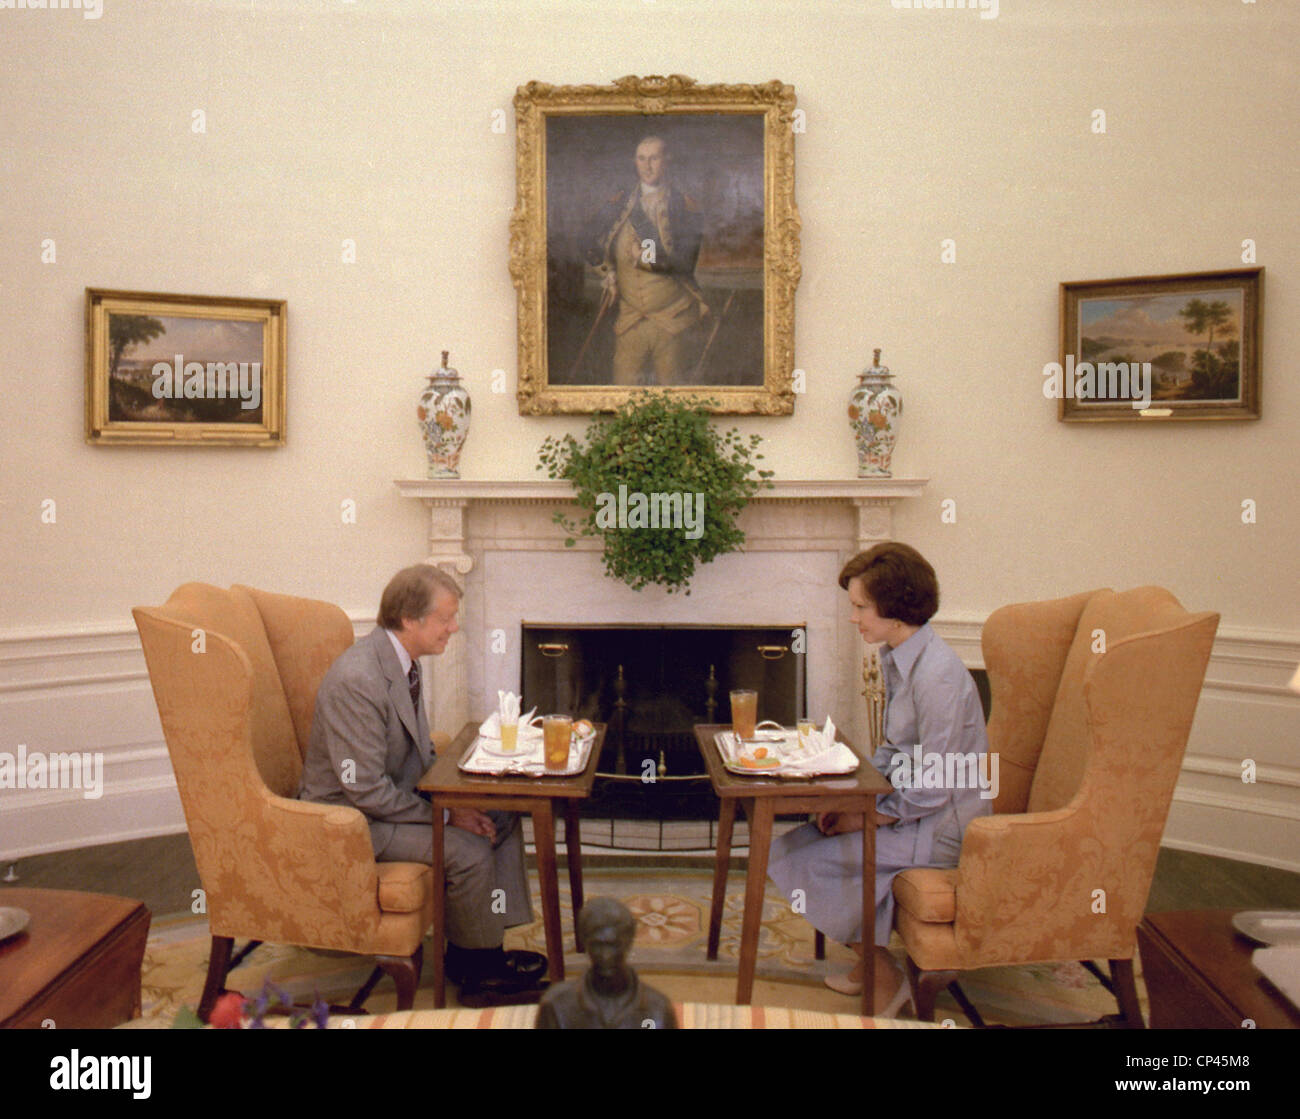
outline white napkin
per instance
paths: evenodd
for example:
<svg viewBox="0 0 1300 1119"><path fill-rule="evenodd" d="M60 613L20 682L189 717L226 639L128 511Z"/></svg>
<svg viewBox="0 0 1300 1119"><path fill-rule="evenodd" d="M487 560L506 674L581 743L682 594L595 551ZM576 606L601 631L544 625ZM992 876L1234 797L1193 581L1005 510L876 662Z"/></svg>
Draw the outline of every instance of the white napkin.
<svg viewBox="0 0 1300 1119"><path fill-rule="evenodd" d="M783 768L789 771L819 773L847 773L857 769L859 762L857 755L844 743L836 741L836 728L828 714L822 730L814 730L806 736L804 748L799 757L787 757L783 763Z"/></svg>
<svg viewBox="0 0 1300 1119"><path fill-rule="evenodd" d="M519 728L518 737L521 744L525 739L531 742L541 740L543 733L539 718L535 721L535 707L525 715L518 717ZM481 737L499 739L503 711L499 710L493 712L479 727L478 732ZM506 698L513 699L514 711L517 717L520 704L518 697L511 693L499 693L503 698L503 705Z"/></svg>
<svg viewBox="0 0 1300 1119"><path fill-rule="evenodd" d="M1269 979L1286 998L1296 1007L1300 1007L1300 947L1288 945L1256 949L1252 955L1252 965Z"/></svg>

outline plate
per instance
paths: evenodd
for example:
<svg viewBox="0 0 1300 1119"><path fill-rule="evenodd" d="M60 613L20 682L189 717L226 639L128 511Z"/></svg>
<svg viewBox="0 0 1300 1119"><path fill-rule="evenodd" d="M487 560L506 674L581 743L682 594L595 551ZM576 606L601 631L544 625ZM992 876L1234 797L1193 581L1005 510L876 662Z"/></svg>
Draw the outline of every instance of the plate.
<svg viewBox="0 0 1300 1119"><path fill-rule="evenodd" d="M516 749L508 752L503 749L499 739L480 737L480 746L485 752L494 756L505 758L526 758L539 752L543 741L539 738L531 741L526 739L518 743Z"/></svg>
<svg viewBox="0 0 1300 1119"><path fill-rule="evenodd" d="M9 907L11 908L0 908L0 940L4 940L21 932L26 928L30 920L30 915L25 909Z"/></svg>
<svg viewBox="0 0 1300 1119"><path fill-rule="evenodd" d="M1245 911L1233 915L1231 922L1234 928L1245 937L1262 945L1300 945L1300 911Z"/></svg>

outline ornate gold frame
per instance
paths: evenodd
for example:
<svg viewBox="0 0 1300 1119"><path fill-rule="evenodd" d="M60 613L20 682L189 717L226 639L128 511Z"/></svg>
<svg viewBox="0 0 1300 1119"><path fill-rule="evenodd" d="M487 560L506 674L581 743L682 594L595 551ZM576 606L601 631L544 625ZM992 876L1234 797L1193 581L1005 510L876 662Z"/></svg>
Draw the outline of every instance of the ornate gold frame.
<svg viewBox="0 0 1300 1119"><path fill-rule="evenodd" d="M87 288L85 292L85 434L88 443L120 445L210 446L223 445L275 447L285 442L286 352L286 326L287 306L285 301L134 292ZM219 422L194 419L115 419L110 417L110 319L112 315L128 317L189 319L262 325L262 361L256 374L260 403L260 422ZM219 366L238 365L231 354L199 354L211 369L213 357ZM212 395L234 396L233 375L228 393L223 370L219 390ZM161 324L157 324L152 337L158 337ZM152 390L158 395L156 378Z"/></svg>
<svg viewBox="0 0 1300 1119"><path fill-rule="evenodd" d="M714 398L717 413L781 415L794 412L794 297L799 278L800 221L794 199L795 92L792 86L774 80L760 85L723 84L701 85L682 75L619 78L610 85L555 86L535 81L519 87L515 95L517 159L517 201L510 225L510 271L518 298L518 398L520 414L540 415L610 411L644 389L609 385L560 386L549 382L547 322L547 278L546 119L552 115L599 114L740 113L763 116L764 245L763 250L763 386L672 386L658 391Z"/></svg>

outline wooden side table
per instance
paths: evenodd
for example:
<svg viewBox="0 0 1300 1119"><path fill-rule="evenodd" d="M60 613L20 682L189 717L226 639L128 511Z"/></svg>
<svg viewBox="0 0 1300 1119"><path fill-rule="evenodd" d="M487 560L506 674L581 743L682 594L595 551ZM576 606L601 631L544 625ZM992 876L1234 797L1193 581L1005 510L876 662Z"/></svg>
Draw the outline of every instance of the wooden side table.
<svg viewBox="0 0 1300 1119"><path fill-rule="evenodd" d="M579 822L580 801L590 795L606 728L604 724L596 724L596 735L584 773L571 777L513 777L467 774L456 768L464 752L476 740L478 723L467 723L450 746L439 752L435 762L416 787L429 793L433 810L433 912L434 943L438 947L445 928L444 808L468 807L529 813L532 817L550 978L555 981L564 980L564 949L561 929L555 843L555 816L560 801L566 825L566 847L575 929L577 935L577 915L583 903ZM445 964L442 951L433 952L434 1008L445 1007Z"/></svg>
<svg viewBox="0 0 1300 1119"><path fill-rule="evenodd" d="M1257 945L1236 933L1230 922L1236 910L1206 910L1147 914L1136 930L1144 981L1148 991L1151 1028L1241 1029L1243 1021L1251 1019L1258 1028L1300 1028L1300 1012L1253 967L1250 957Z"/></svg>
<svg viewBox="0 0 1300 1119"><path fill-rule="evenodd" d="M892 785L850 744L862 761L857 771L847 776L810 779L779 779L734 775L725 769L714 740L715 732L731 729L728 724L695 726L697 742L705 761L714 791L721 801L707 956L710 961L717 958L733 827L737 804L741 804L750 820L750 841L736 1003L745 1006L752 1001L758 938L774 818L777 813L808 813L830 811L865 813L874 808L876 795L892 792ZM862 898L864 930L874 927L875 861L875 830L869 825L862 830L863 858ZM870 1017L874 1007L874 968L868 956L863 971L862 1014Z"/></svg>
<svg viewBox="0 0 1300 1119"><path fill-rule="evenodd" d="M47 1018L59 1029L108 1029L139 1015L141 1007L141 970L151 915L140 901L111 896L79 892L5 887L0 889L0 906L25 909L31 917L27 930L0 943L0 1028L39 1028Z"/></svg>

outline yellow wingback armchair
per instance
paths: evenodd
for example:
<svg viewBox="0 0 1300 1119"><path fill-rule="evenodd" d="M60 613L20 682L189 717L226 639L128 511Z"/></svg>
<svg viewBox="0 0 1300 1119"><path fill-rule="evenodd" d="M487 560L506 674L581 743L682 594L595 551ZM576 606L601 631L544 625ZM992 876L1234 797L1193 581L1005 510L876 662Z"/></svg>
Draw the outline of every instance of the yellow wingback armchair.
<svg viewBox="0 0 1300 1119"><path fill-rule="evenodd" d="M431 869L416 863L376 863L365 817L356 809L307 803L294 799L310 734L317 688L330 665L353 641L352 623L338 606L236 586L228 590L194 582L178 588L162 607L133 609L202 884L213 944L199 1016L206 1021L230 969L261 941L346 951L376 957L378 966L352 1004L357 1010L383 971L395 978L400 1010L412 1007L422 963L422 937L432 920ZM253 942L232 961L231 952L236 937Z"/></svg>
<svg viewBox="0 0 1300 1119"><path fill-rule="evenodd" d="M1116 996L1124 1025L1142 1026L1132 961L1164 828L1218 624L1217 613L1188 613L1166 589L1145 587L1119 593L1105 589L1050 601L1006 606L989 617L981 641L993 699L987 736L999 760L999 788L992 815L969 824L956 869L909 869L895 878L896 925L907 951L909 974L919 1019L933 1021L935 996L947 986L973 1022L981 1021L955 981L964 969L1080 959ZM1101 958L1110 961L1109 980L1092 962Z"/></svg>

